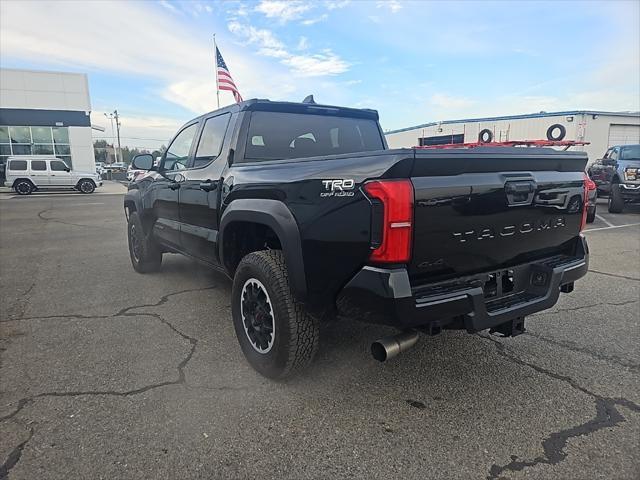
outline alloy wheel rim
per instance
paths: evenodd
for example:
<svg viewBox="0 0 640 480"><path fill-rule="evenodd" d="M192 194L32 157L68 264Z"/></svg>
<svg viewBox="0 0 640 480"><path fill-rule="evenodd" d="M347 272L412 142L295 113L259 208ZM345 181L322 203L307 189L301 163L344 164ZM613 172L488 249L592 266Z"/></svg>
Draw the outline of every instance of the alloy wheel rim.
<svg viewBox="0 0 640 480"><path fill-rule="evenodd" d="M138 235L137 230L135 225L131 225L130 230L130 234L131 250L134 258L136 262L139 262L141 245L140 244L140 240Z"/></svg>
<svg viewBox="0 0 640 480"><path fill-rule="evenodd" d="M91 184L88 182L83 182L81 186L81 190L86 193L90 192L91 190Z"/></svg>
<svg viewBox="0 0 640 480"><path fill-rule="evenodd" d="M275 341L276 328L274 314L272 304L266 288L260 281L254 278L249 278L243 286L240 299L240 307L243 326L246 335L254 350L262 354L268 353L272 348Z"/></svg>
<svg viewBox="0 0 640 480"><path fill-rule="evenodd" d="M18 191L21 193L27 193L29 190L29 186L26 182L22 182L18 184Z"/></svg>

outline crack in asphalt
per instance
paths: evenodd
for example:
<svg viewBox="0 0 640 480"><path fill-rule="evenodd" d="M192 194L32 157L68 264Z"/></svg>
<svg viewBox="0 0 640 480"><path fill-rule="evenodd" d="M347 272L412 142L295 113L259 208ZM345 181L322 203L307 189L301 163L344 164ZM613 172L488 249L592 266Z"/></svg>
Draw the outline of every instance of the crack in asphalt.
<svg viewBox="0 0 640 480"><path fill-rule="evenodd" d="M52 222L59 223L64 225L73 226L84 228L98 229L105 230L116 230L116 227L111 228L98 225L94 225L80 224L69 222L55 218L48 218L43 215L47 212L54 209L51 207L38 212L37 216L42 220L46 222Z"/></svg>
<svg viewBox="0 0 640 480"><path fill-rule="evenodd" d="M610 398L601 396L583 387L570 377L556 373L534 364L527 362L516 356L507 352L503 343L485 335L478 335L483 339L493 343L498 354L512 362L532 369L539 373L567 384L572 388L594 398L596 413L593 418L582 424L578 425L552 433L541 442L544 454L531 460L524 460L515 455L511 455L511 462L501 466L493 463L486 480L498 480L504 471L518 471L541 464L555 465L566 459L567 454L564 450L570 438L591 434L602 429L616 426L626 420L616 407L620 405L636 412L640 412L640 405L624 398Z"/></svg>
<svg viewBox="0 0 640 480"><path fill-rule="evenodd" d="M622 275L605 272L589 269L588 272L590 272L607 276L635 281L640 281L640 278L631 277Z"/></svg>
<svg viewBox="0 0 640 480"><path fill-rule="evenodd" d="M178 376L176 380L157 383L126 391L102 390L58 392L46 392L20 399L17 404L17 408L12 412L0 418L0 423L14 417L27 405L39 398L48 397L68 397L92 395L115 396L125 397L144 393L150 390L171 385L186 384L184 370L195 353L198 341L195 337L190 336L176 328L172 323L163 318L159 314L142 312L138 313L130 312L135 309L156 307L164 304L173 296L187 293L215 289L216 285L212 286L190 289L170 293L161 297L159 301L153 304L136 305L124 308L112 315L104 316L65 315L42 317L29 317L21 320L28 320L46 318L96 319L113 318L119 316L151 316L165 325L177 334L190 343L191 347L189 353L177 366Z"/></svg>
<svg viewBox="0 0 640 480"><path fill-rule="evenodd" d="M551 315L566 312L582 310L605 305L612 306L622 306L627 305L638 302L638 299L631 300L622 302L602 302L574 307L563 308L547 311L536 313L529 316L538 316Z"/></svg>
<svg viewBox="0 0 640 480"><path fill-rule="evenodd" d="M17 464L21 457L23 451L27 443L30 441L34 434L34 429L31 427L29 437L13 449L8 456L6 461L0 466L0 480L4 480L8 478L9 471Z"/></svg>
<svg viewBox="0 0 640 480"><path fill-rule="evenodd" d="M217 288L217 285L212 285L207 287L201 287L193 289L187 289L167 294L161 297L158 302L151 304L145 304L126 307L111 315L95 315L73 314L66 314L39 316L12 318L10 319L0 320L0 323L5 323L35 320L41 320L61 318L70 319L102 319L111 318L119 316L127 316L127 312L134 309L157 307L165 304L173 296L194 292L203 291Z"/></svg>
<svg viewBox="0 0 640 480"><path fill-rule="evenodd" d="M640 365L618 356L595 352L587 347L582 346L574 342L569 341L557 340L534 333L527 331L524 334L553 345L559 346L572 351L585 354L597 359L608 363L612 363L630 370L637 373L640 373Z"/></svg>

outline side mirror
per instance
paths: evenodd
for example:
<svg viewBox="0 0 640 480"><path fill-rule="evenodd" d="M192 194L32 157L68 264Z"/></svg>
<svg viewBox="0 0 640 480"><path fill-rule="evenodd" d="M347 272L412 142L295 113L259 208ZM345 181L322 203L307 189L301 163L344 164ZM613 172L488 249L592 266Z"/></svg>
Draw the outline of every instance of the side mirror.
<svg viewBox="0 0 640 480"><path fill-rule="evenodd" d="M66 172L70 172L70 168L69 167L65 167L67 168L64 168L65 173Z"/></svg>
<svg viewBox="0 0 640 480"><path fill-rule="evenodd" d="M132 160L131 164L132 168L140 170L145 170L147 171L152 169L154 165L154 160L152 154L140 154L135 156Z"/></svg>
<svg viewBox="0 0 640 480"><path fill-rule="evenodd" d="M602 164L605 165L611 166L616 165L616 161L613 159L609 158L605 158L603 159L602 160Z"/></svg>

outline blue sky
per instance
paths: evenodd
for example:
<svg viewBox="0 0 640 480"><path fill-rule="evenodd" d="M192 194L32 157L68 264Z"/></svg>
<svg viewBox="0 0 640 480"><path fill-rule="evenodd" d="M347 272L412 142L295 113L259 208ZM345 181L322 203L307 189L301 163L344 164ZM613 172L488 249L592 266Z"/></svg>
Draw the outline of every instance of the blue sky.
<svg viewBox="0 0 640 480"><path fill-rule="evenodd" d="M400 128L425 122L458 118L575 109L640 110L640 1L578 2L428 2L328 0L315 2L267 0L248 2L226 1L144 1L38 2L3 0L0 4L0 65L6 67L86 72L89 76L94 122L109 127L102 113L117 108L122 116L124 144L151 148L165 142L182 122L216 107L213 34L244 98L265 98L298 101L313 92L317 102L378 109L384 129ZM234 102L230 92L221 92L221 104Z"/></svg>

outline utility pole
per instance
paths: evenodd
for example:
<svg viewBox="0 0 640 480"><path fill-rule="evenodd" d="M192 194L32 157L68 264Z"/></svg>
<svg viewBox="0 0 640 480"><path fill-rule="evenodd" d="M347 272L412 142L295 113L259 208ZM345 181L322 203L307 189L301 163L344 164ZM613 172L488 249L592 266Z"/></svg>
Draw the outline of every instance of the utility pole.
<svg viewBox="0 0 640 480"><path fill-rule="evenodd" d="M113 120L114 119L113 114L109 114L105 113L104 114L105 117L110 119L111 123L111 128L112 138L111 136L112 142L112 147L115 139L115 132ZM116 163L118 161L116 149L114 147L114 155Z"/></svg>
<svg viewBox="0 0 640 480"><path fill-rule="evenodd" d="M123 158L122 154L120 138L120 127L121 125L119 121L119 115L117 110L116 108L113 113L115 120L116 127L117 133L118 147L120 159L120 162L123 162Z"/></svg>
<svg viewBox="0 0 640 480"><path fill-rule="evenodd" d="M112 141L112 145L114 152L115 162L122 161L122 155L120 150L120 160L118 157L118 149L115 148L114 144L116 137L114 126L114 118L116 119L116 123L118 131L118 148L120 148L119 126L117 110L112 113L104 113L105 117L109 118L111 122Z"/></svg>

